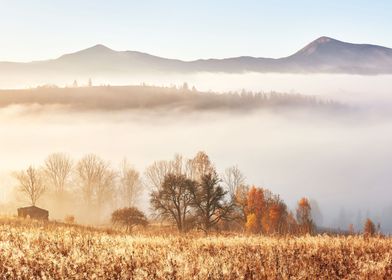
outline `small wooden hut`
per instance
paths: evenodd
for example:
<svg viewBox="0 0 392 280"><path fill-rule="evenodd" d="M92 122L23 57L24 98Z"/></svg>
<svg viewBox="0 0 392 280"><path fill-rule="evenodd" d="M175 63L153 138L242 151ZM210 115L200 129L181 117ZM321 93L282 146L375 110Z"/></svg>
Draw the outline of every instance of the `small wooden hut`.
<svg viewBox="0 0 392 280"><path fill-rule="evenodd" d="M44 220L48 220L49 214L50 213L46 210L35 206L31 206L27 207L17 208L18 216L18 217L22 217L25 218L29 217L33 219Z"/></svg>

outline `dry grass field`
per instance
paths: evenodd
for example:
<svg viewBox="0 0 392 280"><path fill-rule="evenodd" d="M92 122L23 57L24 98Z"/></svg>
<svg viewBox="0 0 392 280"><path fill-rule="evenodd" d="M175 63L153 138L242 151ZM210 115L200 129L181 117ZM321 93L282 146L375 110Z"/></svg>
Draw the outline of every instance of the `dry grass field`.
<svg viewBox="0 0 392 280"><path fill-rule="evenodd" d="M360 236L338 237L321 236L311 237L294 237L280 238L256 236L227 236L165 235L138 234L132 236L113 231L54 223L43 223L4 217L0 219L0 271L1 279L392 279L392 238L365 238Z"/></svg>

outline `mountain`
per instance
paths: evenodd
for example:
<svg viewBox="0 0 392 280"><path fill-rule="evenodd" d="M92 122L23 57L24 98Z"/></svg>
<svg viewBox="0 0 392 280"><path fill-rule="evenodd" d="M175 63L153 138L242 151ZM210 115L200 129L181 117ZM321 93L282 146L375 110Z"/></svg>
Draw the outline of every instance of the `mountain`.
<svg viewBox="0 0 392 280"><path fill-rule="evenodd" d="M378 74L392 74L392 49L368 44L353 44L340 41L327 37L321 37L307 45L302 49L290 56L276 59L244 56L224 59L203 59L192 61L184 61L159 57L136 51L116 51L102 45L97 45L87 49L73 53L64 55L56 59L26 63L0 62L0 86L3 82L18 81L28 79L36 79L49 82L80 77L99 77L137 75L180 73L211 72L240 73L246 72L301 73L339 73L373 75Z"/></svg>
<svg viewBox="0 0 392 280"><path fill-rule="evenodd" d="M375 45L365 44L353 44L340 41L327 37L321 37L291 56L284 58L289 64L295 65L307 72L323 72L359 74L373 74L392 73L392 49Z"/></svg>

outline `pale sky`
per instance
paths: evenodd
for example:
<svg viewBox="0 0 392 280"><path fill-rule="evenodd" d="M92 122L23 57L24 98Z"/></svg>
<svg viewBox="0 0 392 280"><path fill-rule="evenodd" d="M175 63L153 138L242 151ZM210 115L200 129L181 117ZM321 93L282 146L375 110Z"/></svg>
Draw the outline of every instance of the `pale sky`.
<svg viewBox="0 0 392 280"><path fill-rule="evenodd" d="M334 0L323 1L299 0L294 1L228 0L154 0L132 1L108 0L0 0L0 61L27 61L53 58L98 44L103 44L115 50L136 50L164 57L188 60L214 57L219 58L246 55L262 57L280 57L290 55L311 41L321 36L329 36L341 40L356 43L369 43L392 47L392 1Z"/></svg>

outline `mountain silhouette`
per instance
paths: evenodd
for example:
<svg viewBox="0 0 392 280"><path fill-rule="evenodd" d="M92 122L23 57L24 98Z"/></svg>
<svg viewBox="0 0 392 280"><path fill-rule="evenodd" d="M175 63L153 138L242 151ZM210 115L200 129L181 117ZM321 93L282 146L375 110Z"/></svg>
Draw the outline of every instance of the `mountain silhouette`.
<svg viewBox="0 0 392 280"><path fill-rule="evenodd" d="M121 76L136 74L153 74L180 73L184 74L200 72L213 72L236 73L254 72L267 73L338 73L372 75L379 74L392 74L392 49L370 44L355 44L343 42L329 37L320 37L292 55L278 59L245 56L221 59L202 59L191 61L186 61L164 58L136 51L115 51L103 45L97 45L74 53L66 54L56 59L24 63L0 62L0 81L16 81L30 77L50 80L53 78L60 79L69 79L76 76L90 77Z"/></svg>

